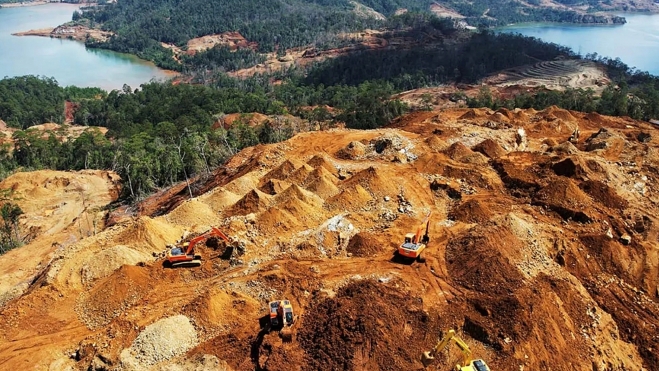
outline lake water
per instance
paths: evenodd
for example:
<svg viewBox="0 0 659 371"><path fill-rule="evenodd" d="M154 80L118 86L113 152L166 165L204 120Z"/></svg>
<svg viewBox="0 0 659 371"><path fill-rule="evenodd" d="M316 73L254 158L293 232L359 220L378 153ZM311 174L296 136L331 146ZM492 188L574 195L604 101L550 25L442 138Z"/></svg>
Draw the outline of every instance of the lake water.
<svg viewBox="0 0 659 371"><path fill-rule="evenodd" d="M71 20L74 10L78 9L78 5L62 4L49 4L37 6L9 8L0 8L0 78L27 75L36 75L54 77L61 86L74 85L84 87L96 86L107 90L120 89L125 83L134 88L152 79L166 79L169 75L164 71L147 62L133 56L97 49L86 49L83 43L70 40L52 39L47 37L29 36L12 36L11 33L43 28L54 27Z"/></svg>
<svg viewBox="0 0 659 371"><path fill-rule="evenodd" d="M607 26L594 26L538 23L534 24L526 24L504 27L498 30L505 32L514 32L539 38L544 41L551 42L569 47L574 51L583 55L595 52L602 56L613 58L619 57L625 64L643 71L647 71L654 75L659 75L659 15L637 14L619 14L627 18L627 23L623 25Z"/></svg>

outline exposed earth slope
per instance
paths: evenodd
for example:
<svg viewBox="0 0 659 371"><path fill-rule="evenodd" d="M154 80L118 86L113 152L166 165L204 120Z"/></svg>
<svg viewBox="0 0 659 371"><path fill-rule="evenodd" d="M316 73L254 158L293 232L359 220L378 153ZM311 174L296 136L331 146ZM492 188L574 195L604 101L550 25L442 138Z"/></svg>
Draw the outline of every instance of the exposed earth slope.
<svg viewBox="0 0 659 371"><path fill-rule="evenodd" d="M5 197L20 207L24 213L19 222L24 239L30 243L25 246L11 251L0 257L0 274L4 278L0 283L0 303L4 303L27 290L32 280L49 264L54 254L83 239L104 229L104 207L119 197L119 178L115 173L106 171L93 171L65 172L44 170L42 171L17 173L0 182L0 189L9 191Z"/></svg>
<svg viewBox="0 0 659 371"><path fill-rule="evenodd" d="M384 129L364 131L338 129L300 134L283 143L245 149L212 177L192 185L201 195L185 200L187 190L164 192L140 204L141 215L123 221L65 248L22 296L4 305L0 313L0 369L56 370L419 370L421 352L432 347L443 329L456 328L479 358L486 359L492 370L658 370L659 312L656 175L659 143L656 130L646 123L550 108L543 111L450 110L412 113ZM203 246L198 251L204 258L200 268L165 269L159 254L185 234L205 231L215 225L245 245L245 254L224 261L221 250ZM269 299L290 298L299 317L291 344L262 329ZM429 210L433 212L426 263L406 263L391 256L405 234L413 231ZM453 349L437 358L438 369L450 369L459 352ZM581 135L572 143L567 141L578 126Z"/></svg>

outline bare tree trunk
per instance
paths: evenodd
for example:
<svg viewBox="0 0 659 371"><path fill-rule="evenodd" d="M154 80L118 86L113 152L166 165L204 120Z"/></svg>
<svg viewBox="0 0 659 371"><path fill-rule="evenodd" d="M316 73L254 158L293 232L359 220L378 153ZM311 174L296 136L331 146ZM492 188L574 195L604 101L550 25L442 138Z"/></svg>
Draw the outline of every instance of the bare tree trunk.
<svg viewBox="0 0 659 371"><path fill-rule="evenodd" d="M198 144L198 148L201 155L204 161L205 167L206 167L207 175L211 173L210 167L205 153L205 149L208 143L208 138L204 135L203 142L203 143Z"/></svg>
<svg viewBox="0 0 659 371"><path fill-rule="evenodd" d="M126 172L126 175L128 179L130 192L131 192L131 196L134 200L135 198L135 196L132 184L131 178L129 173L130 165L131 164L123 165Z"/></svg>
<svg viewBox="0 0 659 371"><path fill-rule="evenodd" d="M180 138L179 143L177 147L178 152L182 167L186 181L186 184L189 192L190 198L193 198L193 196L190 185L189 180L186 169L185 168L185 164L184 159L185 153L182 149L182 138Z"/></svg>

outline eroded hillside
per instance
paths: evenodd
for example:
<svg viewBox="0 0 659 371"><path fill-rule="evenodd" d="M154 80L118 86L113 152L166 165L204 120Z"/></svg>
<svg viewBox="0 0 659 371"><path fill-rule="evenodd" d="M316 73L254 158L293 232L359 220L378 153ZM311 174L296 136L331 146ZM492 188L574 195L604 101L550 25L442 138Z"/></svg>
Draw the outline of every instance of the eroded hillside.
<svg viewBox="0 0 659 371"><path fill-rule="evenodd" d="M300 134L283 143L247 148L209 178L191 185L200 196L187 200L185 186L152 197L139 206L140 216L119 218L116 224L65 248L22 296L4 305L0 319L0 365L5 369L88 370L421 370L420 353L432 346L443 329L456 328L479 358L486 359L492 370L653 370L659 368L659 304L659 250L657 242L657 197L653 186L657 172L657 133L649 124L551 108L543 111L452 110L414 113L384 129L364 131L338 129ZM243 254L224 260L221 251L202 246L203 264L198 268L164 269L161 252L188 233L201 233L215 225L246 246ZM269 299L290 298L298 315L293 343L283 343L277 335L261 329ZM407 263L391 257L405 233L414 231L428 211L433 211L426 263ZM438 369L449 369L460 353L456 349L437 358ZM5 254L0 260L2 267L12 258Z"/></svg>

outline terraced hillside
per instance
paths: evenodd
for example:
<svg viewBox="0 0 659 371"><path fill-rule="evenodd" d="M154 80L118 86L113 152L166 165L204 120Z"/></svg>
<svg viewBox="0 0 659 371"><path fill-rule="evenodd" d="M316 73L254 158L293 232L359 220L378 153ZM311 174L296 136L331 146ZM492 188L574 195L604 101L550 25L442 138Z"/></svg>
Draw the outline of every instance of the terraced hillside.
<svg viewBox="0 0 659 371"><path fill-rule="evenodd" d="M530 65L523 66L503 71L484 80L486 83L502 86L510 86L515 85L533 87L545 86L550 89L563 90L566 88L588 88L603 89L610 81L607 76L603 66L599 66L594 62L586 60L582 60L562 59L564 60L545 61Z"/></svg>

